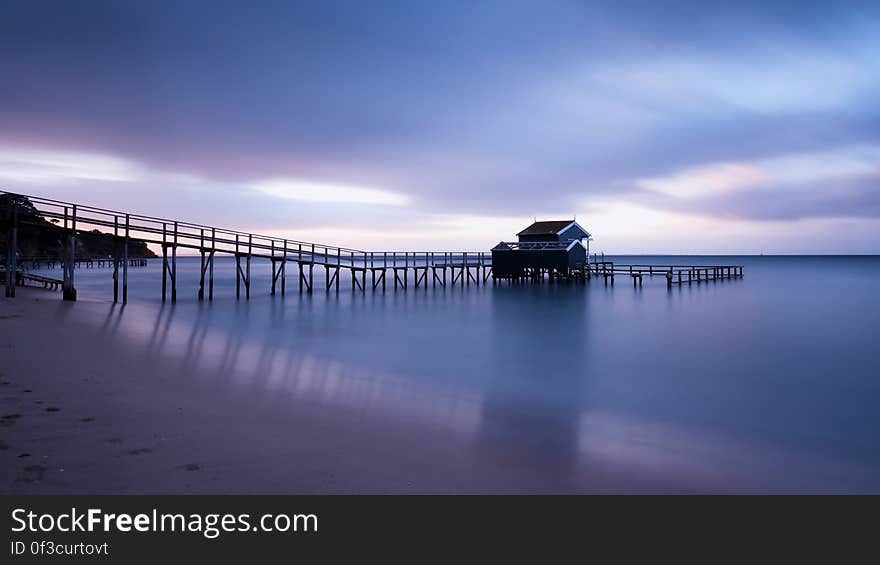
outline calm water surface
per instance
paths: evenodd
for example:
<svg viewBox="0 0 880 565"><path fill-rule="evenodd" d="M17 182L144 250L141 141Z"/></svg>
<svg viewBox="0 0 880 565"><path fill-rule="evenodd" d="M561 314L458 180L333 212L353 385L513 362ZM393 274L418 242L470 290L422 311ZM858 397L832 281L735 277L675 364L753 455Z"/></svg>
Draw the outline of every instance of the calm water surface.
<svg viewBox="0 0 880 565"><path fill-rule="evenodd" d="M199 375L213 375L217 386L235 386L254 394L272 393L435 425L472 437L474 448L506 458L511 464L542 466L563 478L586 468L629 468L660 484L716 491L880 492L880 391L876 331L880 321L880 257L726 257L722 258L628 257L622 261L643 263L733 263L745 265L745 278L667 288L661 276L635 290L624 276L612 287L595 280L585 285L494 285L397 291L354 293L346 276L337 293L300 296L294 267L289 269L287 297L269 297L269 265L254 261L252 299L235 301L232 259L217 259L214 303L196 301L198 258L179 259L178 304L160 304L160 262L129 270L131 303L124 309L111 307L112 289L109 270L77 270L80 299L107 303L106 325L151 355L178 360ZM321 270L316 270L316 289L322 289Z"/></svg>

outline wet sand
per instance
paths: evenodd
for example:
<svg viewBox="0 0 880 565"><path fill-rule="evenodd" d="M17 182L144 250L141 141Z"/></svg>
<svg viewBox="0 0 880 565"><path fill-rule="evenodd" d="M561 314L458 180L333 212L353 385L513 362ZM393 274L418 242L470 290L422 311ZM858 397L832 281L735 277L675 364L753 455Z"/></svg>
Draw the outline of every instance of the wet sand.
<svg viewBox="0 0 880 565"><path fill-rule="evenodd" d="M0 490L5 494L88 493L402 493L477 492L572 492L669 488L607 468L561 475L534 462L501 458L488 446L475 445L469 436L444 427L343 407L330 407L277 394L248 394L235 387L216 387L177 362L163 362L161 355L144 356L138 347L96 329L94 316L107 310L107 303L61 303L57 294L35 289L20 289L16 300L0 299Z"/></svg>
<svg viewBox="0 0 880 565"><path fill-rule="evenodd" d="M217 296L213 302L196 300L198 257L180 261L181 287L176 305L158 301L158 264L137 272L130 282L128 306L112 306L109 272L82 268L77 274L79 302L63 303L56 292L22 288L15 300L0 299L0 468L0 492L11 493L402 493L716 492L829 493L880 492L880 453L873 433L878 427L874 329L880 320L876 299L877 258L745 258L747 278L667 290L661 280L642 288L564 285L421 288L417 291L268 296L269 269L255 271L256 296L235 301L233 261L218 262Z"/></svg>

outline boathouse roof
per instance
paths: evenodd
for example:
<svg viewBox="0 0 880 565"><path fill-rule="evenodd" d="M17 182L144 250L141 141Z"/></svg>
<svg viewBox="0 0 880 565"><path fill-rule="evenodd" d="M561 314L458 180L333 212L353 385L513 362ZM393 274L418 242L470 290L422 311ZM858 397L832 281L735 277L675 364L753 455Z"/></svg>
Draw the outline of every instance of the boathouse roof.
<svg viewBox="0 0 880 565"><path fill-rule="evenodd" d="M576 227L583 234L580 238L590 237L590 234L574 220L557 220L553 221L537 221L532 224L517 234L517 236L557 235L568 230L572 227Z"/></svg>

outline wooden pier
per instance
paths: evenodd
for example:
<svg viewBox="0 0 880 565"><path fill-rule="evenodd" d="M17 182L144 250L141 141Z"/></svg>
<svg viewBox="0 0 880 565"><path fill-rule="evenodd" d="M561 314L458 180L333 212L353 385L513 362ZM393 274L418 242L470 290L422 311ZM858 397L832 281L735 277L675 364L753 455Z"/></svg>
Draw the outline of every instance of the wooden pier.
<svg viewBox="0 0 880 565"><path fill-rule="evenodd" d="M606 284L614 284L615 276L630 276L634 286L641 286L645 275L666 277L667 287L743 277L743 267L736 265L652 265L618 264L598 258L559 272L553 269L524 269L522 275L498 277L492 271L492 252L372 252L262 235L187 222L129 213L0 191L7 205L0 212L8 227L5 272L6 296L14 297L16 283L23 283L22 273L28 268L61 268L62 278L44 280L46 286L61 285L64 300L76 300L75 273L77 268L110 268L112 273L114 302L126 303L128 299L128 268L147 266L147 259L129 257L129 242L135 240L160 247L161 253L161 298L173 302L177 299L177 263L179 250L196 251L200 259L198 299L214 300L214 259L219 255L229 255L235 260L236 298L250 298L252 288L251 265L254 260L268 261L271 267L269 293L286 295L288 264L292 264L300 293L313 293L315 267L324 269L324 291L340 291L340 271L350 271L351 291L403 289L423 287L485 285L491 277L493 282L587 281L602 276ZM59 257L17 257L17 230L21 223L19 205L25 198L44 221L52 222L63 233ZM110 257L85 259L76 257L77 236L86 233L95 236L96 230L113 241L114 254ZM33 274L27 280L40 284Z"/></svg>
<svg viewBox="0 0 880 565"><path fill-rule="evenodd" d="M47 269L52 270L56 268L63 268L64 259L60 257L53 257L44 256L40 257L19 257L17 261L18 265L30 269ZM113 267L115 259L112 257L90 257L88 258L76 258L74 261L74 268L85 268L89 269L96 268L100 269ZM128 262L128 267L144 267L148 266L149 258L130 258Z"/></svg>
<svg viewBox="0 0 880 565"><path fill-rule="evenodd" d="M53 278L26 272L22 270L18 270L14 277L14 282L15 286L27 286L29 283L37 285L50 290L59 290L64 282L61 279ZM6 284L8 272L4 269L0 271L0 283Z"/></svg>
<svg viewBox="0 0 880 565"><path fill-rule="evenodd" d="M667 287L671 288L675 285L692 284L719 280L743 278L743 265L674 265L652 264L616 264L610 261L601 261L590 262L590 275L603 277L606 284L614 284L615 275L631 277L634 286L641 286L645 277L661 276L665 277Z"/></svg>
<svg viewBox="0 0 880 565"><path fill-rule="evenodd" d="M254 260L268 261L271 266L270 294L286 294L288 264L295 263L300 292L311 293L314 289L314 268L323 268L325 272L324 291L339 290L341 270L351 272L352 290L366 291L368 270L372 289L420 287L433 286L485 284L492 272L490 252L373 252L274 237L198 224L123 212L43 198L0 191L0 196L7 195L10 203L25 198L44 219L58 226L64 235L60 255L56 258L19 258L15 252L17 229L21 222L18 208L13 204L0 211L8 222L10 247L6 258L7 296L14 296L14 274L27 265L61 267L63 296L67 300L76 300L75 268L108 267L112 269L114 302L126 303L128 298L128 267L147 265L145 259L128 258L129 241L134 239L161 247L161 298L174 302L177 298L177 263L179 250L196 251L200 258L198 299L214 300L214 258L224 254L234 257L236 277L236 298L249 298L252 290L251 265ZM82 259L75 256L77 236L84 233L95 236L95 229L114 241L113 257L98 259Z"/></svg>
<svg viewBox="0 0 880 565"><path fill-rule="evenodd" d="M607 285L614 285L615 278L621 276L631 278L634 287L642 286L644 277L664 277L668 288L679 285L740 278L743 276L743 267L739 265L666 265L660 264L650 265L623 264L602 260L589 262L585 267L573 268L564 271L542 268L525 268L520 276L509 276L502 278L513 283L551 281L549 282L566 281L582 282L601 277Z"/></svg>

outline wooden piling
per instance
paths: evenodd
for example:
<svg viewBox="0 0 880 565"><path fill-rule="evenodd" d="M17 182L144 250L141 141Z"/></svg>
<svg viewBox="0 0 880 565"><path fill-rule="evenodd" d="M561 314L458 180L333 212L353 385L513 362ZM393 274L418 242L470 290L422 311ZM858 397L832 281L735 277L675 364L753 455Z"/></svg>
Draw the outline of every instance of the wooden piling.
<svg viewBox="0 0 880 565"><path fill-rule="evenodd" d="M66 257L67 275L65 288L63 292L63 300L76 301L75 276L76 250L76 228L77 206L72 204L71 228L68 237L68 256ZM65 209L65 217L66 215L66 207Z"/></svg>
<svg viewBox="0 0 880 565"><path fill-rule="evenodd" d="M240 262L239 243L239 236L240 235L236 234L235 239L235 251L236 273L236 298L239 299L240 297L241 270Z"/></svg>
<svg viewBox="0 0 880 565"><path fill-rule="evenodd" d="M199 282L199 287L197 295L198 300L203 300L205 293L206 258L206 251L204 237L204 229L200 229L200 243L199 247L200 259Z"/></svg>
<svg viewBox="0 0 880 565"><path fill-rule="evenodd" d="M18 215L18 208L17 203L12 203L12 209L8 212L10 216L10 225L7 238L6 284L5 295L8 298L14 298L16 293L16 281L18 273L17 260L17 237Z"/></svg>
<svg viewBox="0 0 880 565"><path fill-rule="evenodd" d="M286 265L288 249L288 242L285 238L283 245L283 255L281 269L281 293L282 297L285 296L286 282Z"/></svg>
<svg viewBox="0 0 880 565"><path fill-rule="evenodd" d="M172 304L176 302L177 291L176 266L178 235L178 223L174 222L173 242L172 249L171 278L171 298Z"/></svg>
<svg viewBox="0 0 880 565"><path fill-rule="evenodd" d="M246 277L244 282L245 284L246 299L250 299L251 277L251 258L253 253L252 248L252 234L248 234L248 251L246 259Z"/></svg>
<svg viewBox="0 0 880 565"><path fill-rule="evenodd" d="M162 223L162 251L163 255L162 266L162 301L166 301L167 289L167 275L168 269L167 246L167 223Z"/></svg>
<svg viewBox="0 0 880 565"><path fill-rule="evenodd" d="M119 229L118 215L114 215L114 236L113 259L113 270L112 274L113 286L113 303L118 303L119 279L118 275L119 267L119 262L121 259L121 254L119 236Z"/></svg>
<svg viewBox="0 0 880 565"><path fill-rule="evenodd" d="M130 215L126 213L125 226L125 234L123 246L123 271L122 294L122 300L123 304L127 304L127 294L128 272L128 264L129 262L128 253L130 230Z"/></svg>

